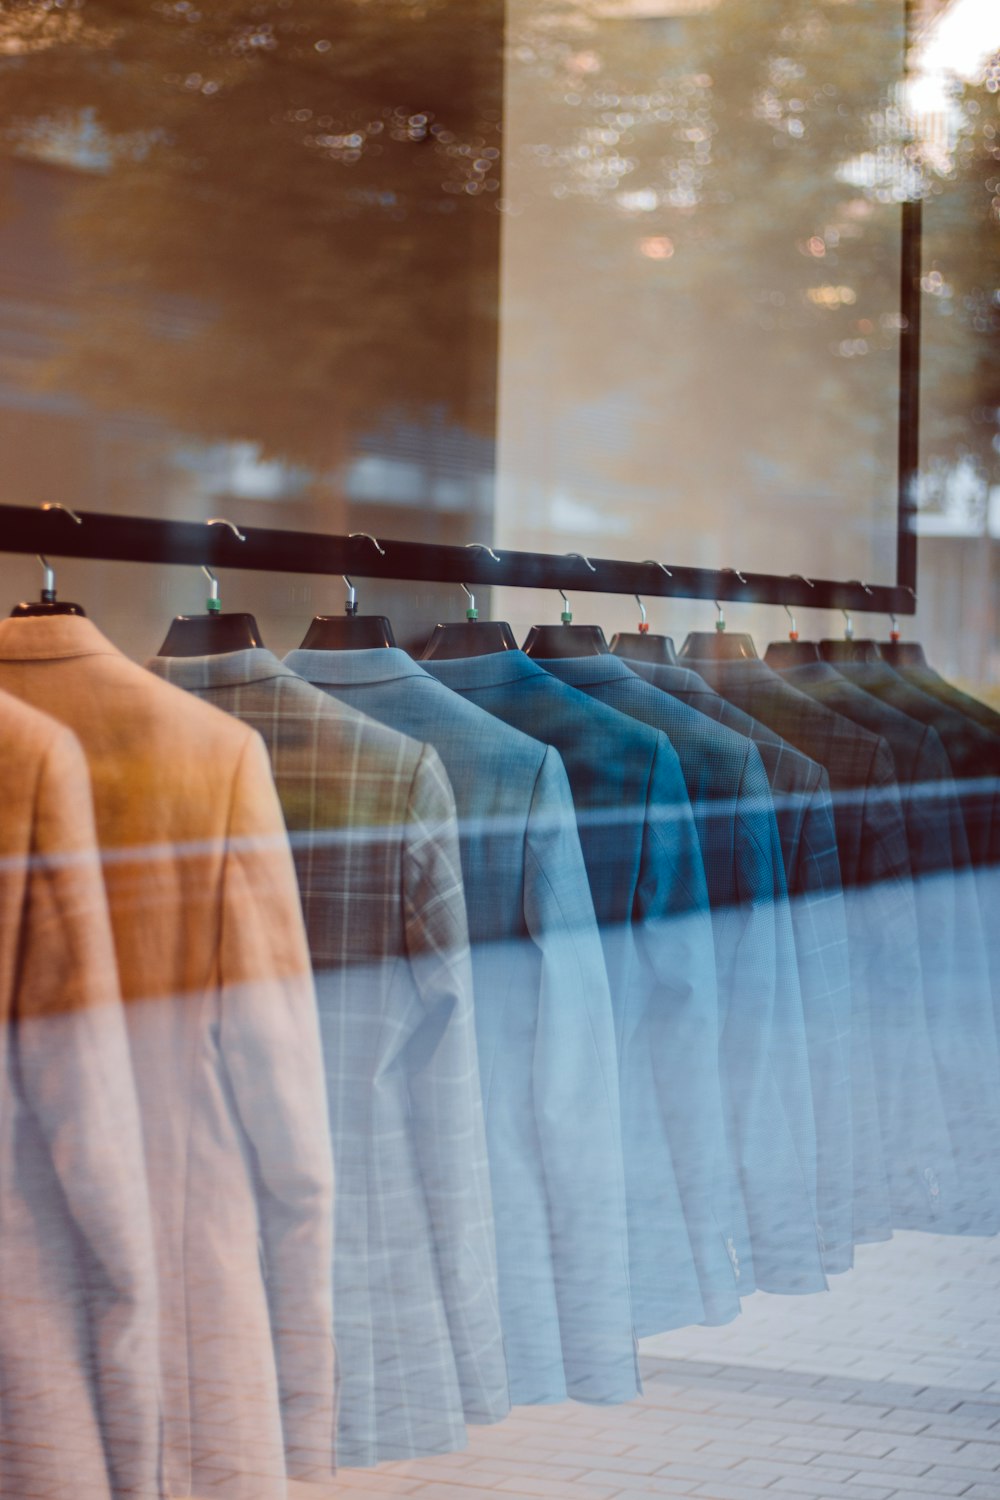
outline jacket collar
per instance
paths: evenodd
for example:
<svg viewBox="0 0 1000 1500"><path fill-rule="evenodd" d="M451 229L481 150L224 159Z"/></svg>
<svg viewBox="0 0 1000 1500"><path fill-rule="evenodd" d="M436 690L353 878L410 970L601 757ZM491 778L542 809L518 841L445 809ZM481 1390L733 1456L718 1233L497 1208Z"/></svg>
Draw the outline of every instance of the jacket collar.
<svg viewBox="0 0 1000 1500"><path fill-rule="evenodd" d="M842 676L831 663L823 661L803 662L780 670L780 675L786 680L794 684L800 682L817 683L843 681Z"/></svg>
<svg viewBox="0 0 1000 1500"><path fill-rule="evenodd" d="M686 667L665 662L647 663L625 657L625 662L637 674L669 691L700 693L716 696L715 691L706 680L695 671Z"/></svg>
<svg viewBox="0 0 1000 1500"><path fill-rule="evenodd" d="M172 657L156 656L147 661L146 667L156 675L188 691L195 691L218 687L237 686L282 677L293 678L297 675L287 667L271 652L263 648L246 648L234 652L188 657Z"/></svg>
<svg viewBox="0 0 1000 1500"><path fill-rule="evenodd" d="M690 667L710 683L714 681L747 681L771 683L782 680L778 673L759 658L742 658L719 660L708 658L702 659L690 658ZM688 665L689 659L684 657L684 664Z"/></svg>
<svg viewBox="0 0 1000 1500"><path fill-rule="evenodd" d="M889 664L883 661L855 662L854 661L828 663L839 677L861 681L876 685L880 684L887 685L899 684L900 677Z"/></svg>
<svg viewBox="0 0 1000 1500"><path fill-rule="evenodd" d="M603 653L589 656L544 660L545 668L562 681L575 686L601 685L626 679L642 680L627 663L612 653Z"/></svg>
<svg viewBox="0 0 1000 1500"><path fill-rule="evenodd" d="M458 691L500 685L528 679L551 677L536 662L519 650L509 650L466 658L433 660L427 663L427 670L448 686Z"/></svg>
<svg viewBox="0 0 1000 1500"><path fill-rule="evenodd" d="M52 615L29 617L10 617L0 620L0 660L55 660L96 655L123 656L88 617L71 615Z"/></svg>
<svg viewBox="0 0 1000 1500"><path fill-rule="evenodd" d="M355 651L293 650L283 658L285 667L300 677L313 684L333 687L371 684L410 678L428 679L428 673L401 648L384 647Z"/></svg>

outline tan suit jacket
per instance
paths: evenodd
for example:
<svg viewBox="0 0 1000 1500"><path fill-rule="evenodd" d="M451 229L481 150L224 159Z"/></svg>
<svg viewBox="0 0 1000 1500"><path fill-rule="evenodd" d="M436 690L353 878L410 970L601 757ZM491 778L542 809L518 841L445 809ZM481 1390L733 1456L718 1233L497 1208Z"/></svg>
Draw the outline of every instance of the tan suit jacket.
<svg viewBox="0 0 1000 1500"><path fill-rule="evenodd" d="M126 658L83 617L55 616L0 621L0 686L50 711L75 731L87 755L143 1126L159 1273L166 1479L170 1495L209 1492L236 1500L280 1500L288 1472L305 1477L332 1471L335 1420L332 1327L332 1167L317 1015L294 869L263 743L247 726L157 679Z"/></svg>
<svg viewBox="0 0 1000 1500"><path fill-rule="evenodd" d="M72 735L55 721L0 693L0 780L4 798L0 821L0 1495L7 1496L72 1494L84 1500L159 1493L159 1392L154 1255L140 1128L104 888L101 880L86 760Z"/></svg>

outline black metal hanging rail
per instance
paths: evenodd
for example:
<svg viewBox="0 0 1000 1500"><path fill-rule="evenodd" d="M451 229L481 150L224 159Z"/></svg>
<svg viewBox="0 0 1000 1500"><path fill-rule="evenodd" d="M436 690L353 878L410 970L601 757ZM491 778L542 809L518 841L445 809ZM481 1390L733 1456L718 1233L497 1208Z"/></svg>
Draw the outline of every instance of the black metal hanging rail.
<svg viewBox="0 0 1000 1500"><path fill-rule="evenodd" d="M568 591L751 602L912 615L917 599L910 587L744 572L732 568L710 569L606 558L490 549L479 545L440 545L356 535L349 536L242 525L238 522L205 523L52 508L0 505L0 551L111 561L170 564L247 570L477 585L504 585Z"/></svg>

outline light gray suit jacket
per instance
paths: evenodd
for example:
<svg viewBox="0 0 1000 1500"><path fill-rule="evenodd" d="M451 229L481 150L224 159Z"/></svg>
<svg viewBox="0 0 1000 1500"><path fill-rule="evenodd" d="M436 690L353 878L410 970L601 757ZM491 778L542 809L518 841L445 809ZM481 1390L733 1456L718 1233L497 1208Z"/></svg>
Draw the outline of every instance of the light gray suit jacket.
<svg viewBox="0 0 1000 1500"><path fill-rule="evenodd" d="M356 1466L453 1450L465 1446L465 1421L495 1422L510 1409L498 1303L493 1221L477 1060L466 918L452 793L436 752L363 716L302 681L265 649L216 656L152 659L149 668L259 730L268 749L294 855L317 988L337 1182L334 1301L340 1387L339 1464Z"/></svg>

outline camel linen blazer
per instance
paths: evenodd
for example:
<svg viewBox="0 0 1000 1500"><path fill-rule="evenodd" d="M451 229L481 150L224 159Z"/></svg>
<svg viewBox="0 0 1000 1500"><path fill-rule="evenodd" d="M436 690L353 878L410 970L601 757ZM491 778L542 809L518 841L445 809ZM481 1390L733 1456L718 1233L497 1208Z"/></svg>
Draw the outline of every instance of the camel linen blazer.
<svg viewBox="0 0 1000 1500"><path fill-rule="evenodd" d="M0 693L0 777L5 793L0 826L0 1494L7 1496L68 1494L87 1500L159 1495L159 1390L156 1337L156 1281L141 1135L106 902L97 853L87 764L71 733L51 719Z"/></svg>
<svg viewBox="0 0 1000 1500"><path fill-rule="evenodd" d="M156 678L124 657L87 618L57 616L0 621L0 686L51 712L74 730L89 760L95 810L143 1128L158 1265L166 1484L169 1495L210 1493L238 1500L284 1500L287 1468L297 1474L331 1472L334 1435L334 1369L332 1335L332 1168L317 1014L293 865L264 746L248 727Z"/></svg>
<svg viewBox="0 0 1000 1500"><path fill-rule="evenodd" d="M437 752L357 712L299 678L264 648L208 656L152 659L148 669L234 715L260 732L268 749L293 849L316 980L337 1184L334 1260L335 1328L340 1378L338 1462L352 1467L464 1448L466 1422L498 1421L510 1408L499 1308L493 1214L477 1054L471 966L454 797Z"/></svg>

